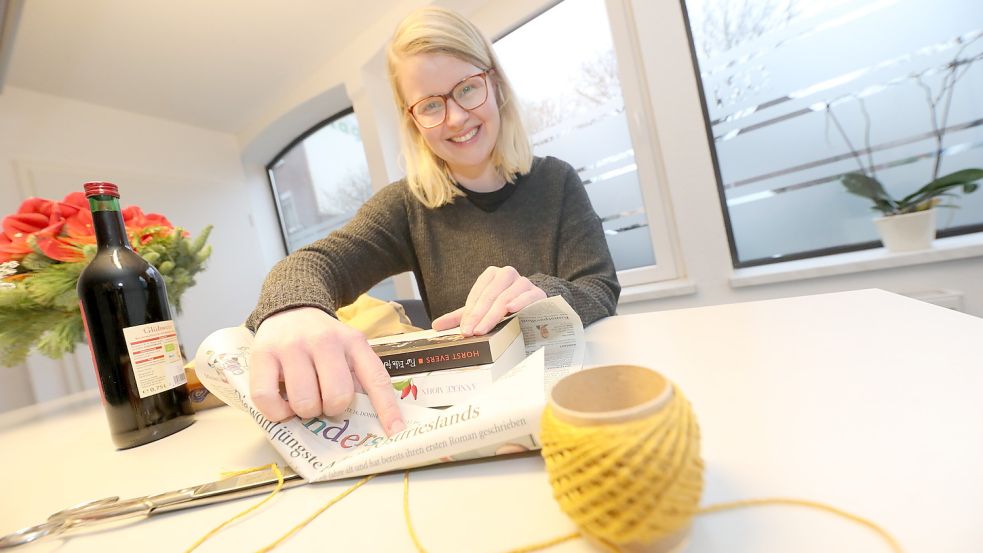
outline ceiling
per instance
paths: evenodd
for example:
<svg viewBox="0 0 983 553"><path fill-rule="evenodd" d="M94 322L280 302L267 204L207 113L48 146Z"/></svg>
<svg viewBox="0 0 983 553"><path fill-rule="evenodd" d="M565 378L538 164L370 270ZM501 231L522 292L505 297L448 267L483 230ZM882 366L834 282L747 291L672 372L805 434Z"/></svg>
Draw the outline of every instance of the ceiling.
<svg viewBox="0 0 983 553"><path fill-rule="evenodd" d="M342 50L346 44L397 4L396 0L291 0L279 3L265 0L29 0L24 3L4 84L162 118L229 133L237 133L268 111L280 98Z"/></svg>

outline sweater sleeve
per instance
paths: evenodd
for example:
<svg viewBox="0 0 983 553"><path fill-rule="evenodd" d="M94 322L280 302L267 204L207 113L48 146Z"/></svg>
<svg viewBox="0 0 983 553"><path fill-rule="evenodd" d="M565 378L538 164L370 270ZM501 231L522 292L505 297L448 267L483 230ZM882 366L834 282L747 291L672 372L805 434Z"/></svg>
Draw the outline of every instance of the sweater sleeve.
<svg viewBox="0 0 983 553"><path fill-rule="evenodd" d="M531 282L545 291L548 296L562 296L580 316L585 327L599 319L615 314L621 289L599 217L594 210L581 180L572 167L565 164L567 168L564 186L564 202L558 246L558 275L535 274L529 277Z"/></svg>
<svg viewBox="0 0 983 553"><path fill-rule="evenodd" d="M326 237L294 252L276 264L264 281L257 305L244 324L254 332L265 319L279 312L298 307L316 307L334 316L335 310L350 303L377 283L390 276L412 269L415 258L409 234L404 185L400 183L387 186L368 200L345 226Z"/></svg>

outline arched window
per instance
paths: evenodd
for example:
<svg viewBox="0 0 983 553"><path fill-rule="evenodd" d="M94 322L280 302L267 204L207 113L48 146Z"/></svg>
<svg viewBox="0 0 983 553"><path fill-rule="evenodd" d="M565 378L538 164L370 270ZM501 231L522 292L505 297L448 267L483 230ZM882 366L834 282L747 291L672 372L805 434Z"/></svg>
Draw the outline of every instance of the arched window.
<svg viewBox="0 0 983 553"><path fill-rule="evenodd" d="M267 171L275 200L285 247L289 253L327 235L347 223L359 208L372 194L371 181L358 123L353 109L349 108L330 117L304 133L292 142L268 164ZM380 299L394 299L396 295L393 279L389 278L375 286L368 294Z"/></svg>
<svg viewBox="0 0 983 553"><path fill-rule="evenodd" d="M267 168L278 213L285 246L288 253L326 235L345 224L372 194L370 177L357 121L353 109L349 108L327 119L301 135L276 156Z"/></svg>

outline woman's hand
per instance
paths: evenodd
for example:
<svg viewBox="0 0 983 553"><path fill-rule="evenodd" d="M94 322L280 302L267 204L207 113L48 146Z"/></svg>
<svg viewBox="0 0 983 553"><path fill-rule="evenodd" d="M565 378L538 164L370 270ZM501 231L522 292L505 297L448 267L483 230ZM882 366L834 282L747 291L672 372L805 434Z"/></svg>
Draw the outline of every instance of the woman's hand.
<svg viewBox="0 0 983 553"><path fill-rule="evenodd" d="M354 385L353 377L357 378L369 397L386 432L390 435L405 428L392 388L390 377L362 334L317 308L303 307L278 313L263 321L257 330L249 359L250 375L250 396L262 414L272 420L279 422L295 415L303 418L341 414L353 399ZM287 401L281 397L279 382L285 382Z"/></svg>
<svg viewBox="0 0 983 553"><path fill-rule="evenodd" d="M432 325L435 330L444 330L460 325L463 336L483 335L489 331L508 314L516 312L536 301L546 298L546 292L534 285L528 278L521 276L512 266L498 267L491 266L486 269L475 282L468 296L465 306L437 318Z"/></svg>

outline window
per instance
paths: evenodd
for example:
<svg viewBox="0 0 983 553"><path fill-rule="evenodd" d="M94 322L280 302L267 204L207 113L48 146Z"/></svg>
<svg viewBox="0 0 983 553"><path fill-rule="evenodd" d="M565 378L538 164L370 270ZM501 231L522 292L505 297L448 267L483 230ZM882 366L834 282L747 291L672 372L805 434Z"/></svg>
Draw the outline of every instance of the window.
<svg viewBox="0 0 983 553"><path fill-rule="evenodd" d="M285 242L288 253L326 235L345 224L372 193L368 169L357 122L353 110L349 109L331 118L307 132L281 152L267 168L273 189Z"/></svg>
<svg viewBox="0 0 983 553"><path fill-rule="evenodd" d="M604 0L564 0L496 41L495 48L525 111L525 118L535 154L541 156L551 155L568 162L576 168L585 184L593 205L601 218L611 252L622 284L629 285L676 277L662 207L651 187L646 191L640 184L640 172L655 173L643 148L636 149L641 126L633 128L626 100L630 93L639 96L640 78L629 72L619 72L619 61L632 68L636 65L630 56L632 50L623 33L616 33L622 42L614 41ZM622 83L618 73L629 75L630 82Z"/></svg>
<svg viewBox="0 0 983 553"><path fill-rule="evenodd" d="M931 180L938 152L940 175L983 164L983 19L983 3L958 0L684 0L703 93L710 140L715 158L735 268L879 246L869 201L846 193L840 181L844 174L872 167L890 193L900 198ZM945 211L937 220L941 235L983 231L983 192L957 199L961 208ZM941 149L937 145L932 124L947 130Z"/></svg>
<svg viewBox="0 0 983 553"><path fill-rule="evenodd" d="M292 252L324 236L348 222L359 208L372 194L371 182L357 119L351 108L328 119L302 135L281 152L267 167L287 252ZM382 299L391 299L396 296L392 279L388 279L371 290L369 294Z"/></svg>

